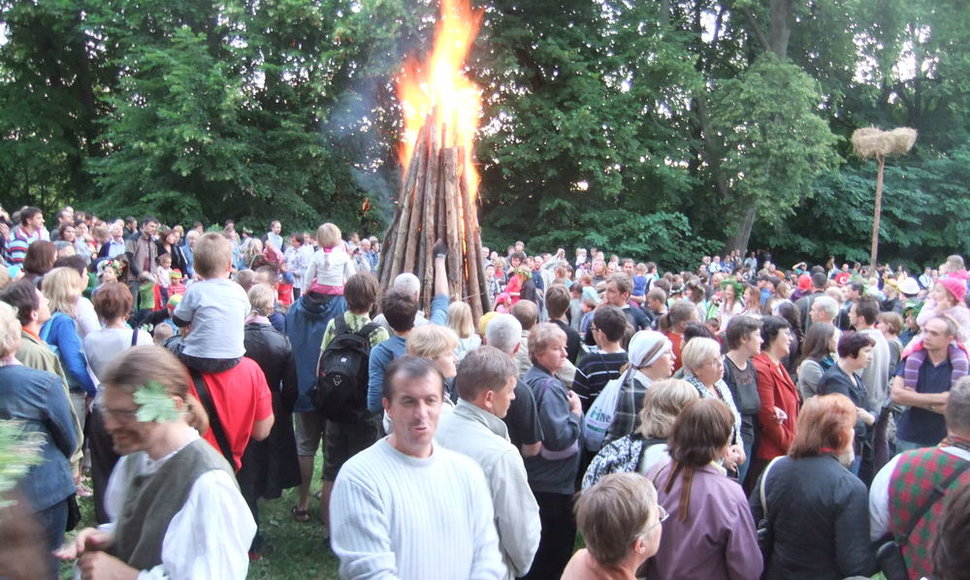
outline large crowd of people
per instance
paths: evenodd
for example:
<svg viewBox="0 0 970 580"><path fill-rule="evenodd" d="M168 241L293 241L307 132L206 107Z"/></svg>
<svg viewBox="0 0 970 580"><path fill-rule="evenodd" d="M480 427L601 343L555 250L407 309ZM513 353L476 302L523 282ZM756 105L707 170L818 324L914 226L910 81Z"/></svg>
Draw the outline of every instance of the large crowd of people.
<svg viewBox="0 0 970 580"><path fill-rule="evenodd" d="M41 209L26 206L11 216L0 212L0 416L44 437L40 460L20 482L19 499L38 524L48 554L31 577L55 577L59 561L72 561L80 578L245 578L250 561L262 558L268 541L259 524L259 503L296 487L291 516L327 545L339 559L341 578L501 578L838 579L884 572L888 579L965 577L970 453L970 318L967 269L958 254L920 273L848 263L777 267L766 252L704 257L694 270L677 272L593 249L529 253L520 241L502 253L482 248L490 311L475 321L468 306L448 293L447 246L435 244L432 301L419 305L422 280L406 272L382 290L375 275L382 259L379 239L344 234L333 224L285 236L279 220L257 237L248 228L165 225L152 216L107 221L64 207L50 228ZM96 527L82 529L65 544L65 532L78 526L77 498L92 495ZM313 482L314 464L322 446L322 483ZM577 532L587 547L575 552Z"/></svg>

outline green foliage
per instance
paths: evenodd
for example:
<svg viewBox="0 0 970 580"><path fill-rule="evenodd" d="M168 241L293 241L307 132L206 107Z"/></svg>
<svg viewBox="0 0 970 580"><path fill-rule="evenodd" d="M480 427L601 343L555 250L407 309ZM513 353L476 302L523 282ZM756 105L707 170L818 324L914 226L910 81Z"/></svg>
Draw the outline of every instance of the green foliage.
<svg viewBox="0 0 970 580"><path fill-rule="evenodd" d="M172 422L178 419L179 414L173 399L166 391L165 386L155 381L150 381L135 391L133 396L134 402L139 405L137 412L137 419L141 422Z"/></svg>
<svg viewBox="0 0 970 580"><path fill-rule="evenodd" d="M713 107L713 127L724 146L722 169L727 173L737 199L721 206L723 213L731 216L753 204L762 223L776 225L789 216L800 201L811 194L810 185L817 175L837 165L839 160L834 150L836 139L823 119L814 112L821 100L814 81L797 66L766 54L759 57L751 67L737 78L724 81L714 92Z"/></svg>
<svg viewBox="0 0 970 580"><path fill-rule="evenodd" d="M970 227L963 220L951 219L954 215L966 215L970 210L970 199L966 194L966 183L970 183L970 148L964 146L947 155L933 154L928 158L903 158L887 162L880 234L880 253L889 256L888 261L918 267L938 264L950 253L970 254ZM831 255L843 259L864 261L868 258L874 203L875 163L858 162L821 176L814 186L814 196L798 207L798 218L759 237L758 243L786 249L791 257L809 256L822 263Z"/></svg>
<svg viewBox="0 0 970 580"><path fill-rule="evenodd" d="M0 508L6 507L9 503L5 498L6 494L15 487L20 478L26 474L30 467L39 463L43 460L41 449L44 443L44 438L41 433L24 431L24 423L12 420L0 420Z"/></svg>

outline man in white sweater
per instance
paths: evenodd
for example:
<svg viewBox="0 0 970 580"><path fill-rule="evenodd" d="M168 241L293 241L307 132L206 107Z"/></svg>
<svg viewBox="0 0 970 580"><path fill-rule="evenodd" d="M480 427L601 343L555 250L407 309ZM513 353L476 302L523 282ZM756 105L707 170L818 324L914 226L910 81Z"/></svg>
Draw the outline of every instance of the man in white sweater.
<svg viewBox="0 0 970 580"><path fill-rule="evenodd" d="M505 571L495 528L491 498L481 468L467 457L438 446L433 443L444 395L443 380L429 359L405 356L395 360L386 370L382 405L395 426L393 433L347 461L336 478L331 503L332 549L340 560L339 577L347 579L457 580L502 579Z"/></svg>
<svg viewBox="0 0 970 580"><path fill-rule="evenodd" d="M541 527L537 502L530 488L523 460L518 450L509 441L508 430L503 420L514 398L518 372L513 359L495 347L484 346L467 354L459 367L455 381L455 386L460 397L454 412L443 416L436 440L443 445L470 457L483 469L491 494L502 555L507 568L506 579L523 576L528 572L539 544Z"/></svg>

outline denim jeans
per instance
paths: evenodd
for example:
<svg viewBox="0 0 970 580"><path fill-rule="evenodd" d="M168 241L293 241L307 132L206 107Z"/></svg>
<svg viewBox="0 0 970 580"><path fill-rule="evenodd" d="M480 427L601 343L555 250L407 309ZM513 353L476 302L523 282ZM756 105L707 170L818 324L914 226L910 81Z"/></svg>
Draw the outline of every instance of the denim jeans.
<svg viewBox="0 0 970 580"><path fill-rule="evenodd" d="M38 522L42 528L47 547L48 554L61 547L64 537L68 513L67 498L48 508L34 513ZM51 569L53 572L52 578L58 578L59 561L51 555L50 560Z"/></svg>

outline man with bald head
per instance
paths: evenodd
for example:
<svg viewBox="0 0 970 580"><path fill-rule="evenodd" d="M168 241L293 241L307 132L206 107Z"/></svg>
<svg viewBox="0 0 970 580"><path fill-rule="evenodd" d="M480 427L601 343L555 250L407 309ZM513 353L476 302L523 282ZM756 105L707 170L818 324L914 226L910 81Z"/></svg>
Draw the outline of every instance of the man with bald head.
<svg viewBox="0 0 970 580"><path fill-rule="evenodd" d="M423 312L419 309L416 313L413 324L414 327L422 326L431 323L443 325L447 323L447 309L449 302L446 278L444 289L439 288L436 277L435 295L432 299L431 308L432 315L430 320L425 317ZM409 272L404 272L395 277L389 290L398 290L412 297L415 303L420 304L421 284L417 276ZM383 312L374 318L374 322L384 327L390 333L394 333ZM442 264L441 271L446 270ZM437 261L436 263L436 276L437 274Z"/></svg>

